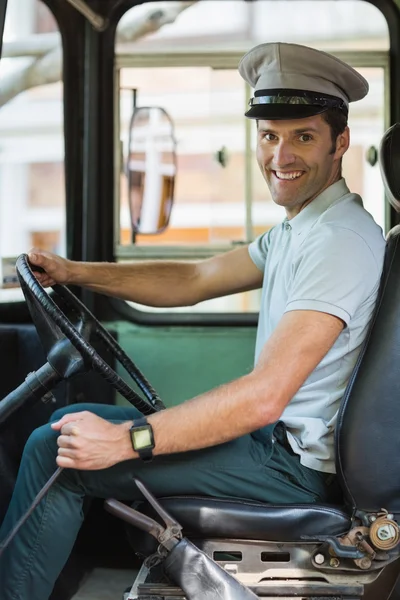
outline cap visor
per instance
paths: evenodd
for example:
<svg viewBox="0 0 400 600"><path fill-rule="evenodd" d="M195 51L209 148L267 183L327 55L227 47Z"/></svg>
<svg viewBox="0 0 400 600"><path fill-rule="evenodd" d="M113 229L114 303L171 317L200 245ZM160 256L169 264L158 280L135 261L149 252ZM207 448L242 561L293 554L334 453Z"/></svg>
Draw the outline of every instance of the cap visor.
<svg viewBox="0 0 400 600"><path fill-rule="evenodd" d="M325 112L327 108L322 106L314 105L265 104L264 104L262 105L253 105L245 114L246 117L252 119L279 120L304 118Z"/></svg>

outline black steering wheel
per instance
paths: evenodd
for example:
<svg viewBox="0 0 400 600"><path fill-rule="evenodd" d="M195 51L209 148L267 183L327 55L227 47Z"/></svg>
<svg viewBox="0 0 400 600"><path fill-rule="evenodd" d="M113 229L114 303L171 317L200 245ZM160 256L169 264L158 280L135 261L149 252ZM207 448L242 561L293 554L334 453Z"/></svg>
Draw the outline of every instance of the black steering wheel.
<svg viewBox="0 0 400 600"><path fill-rule="evenodd" d="M145 377L110 334L89 310L65 285L52 285L55 294L50 296L34 275L26 254L22 254L17 258L16 267L18 278L34 323L47 356L47 363L43 372L38 378L42 386L48 389L52 382L56 383L62 379L67 379L73 375L93 369L97 372L143 414L148 415L166 407ZM106 348L124 368L137 385L145 397L140 396L117 374L97 352L89 342L93 335L102 340Z"/></svg>
<svg viewBox="0 0 400 600"><path fill-rule="evenodd" d="M77 374L94 369L144 415L148 415L166 408L147 380L110 334L87 308L67 287L60 285L51 286L55 293L52 298L39 282L33 273L26 254L22 254L17 258L16 271L32 318L47 356L47 361L37 372L29 373L24 383L0 401L0 425L21 406L34 402L48 395L56 384ZM91 335L97 336L105 344L106 348L124 368L141 390L145 398L140 396L103 360L90 343ZM40 491L27 511L18 521L0 545L0 556L64 469L59 467Z"/></svg>

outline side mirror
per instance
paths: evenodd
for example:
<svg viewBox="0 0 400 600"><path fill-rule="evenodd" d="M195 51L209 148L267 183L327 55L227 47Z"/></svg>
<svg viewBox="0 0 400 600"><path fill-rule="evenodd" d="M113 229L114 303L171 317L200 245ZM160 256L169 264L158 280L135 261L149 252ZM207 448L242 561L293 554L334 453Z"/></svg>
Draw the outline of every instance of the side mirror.
<svg viewBox="0 0 400 600"><path fill-rule="evenodd" d="M128 184L128 197L133 237L137 234L155 234L160 233L168 226L172 209L173 201L176 170L176 144L173 121L165 110L159 107L137 107L134 111L131 119L129 133L128 155L126 168Z"/></svg>

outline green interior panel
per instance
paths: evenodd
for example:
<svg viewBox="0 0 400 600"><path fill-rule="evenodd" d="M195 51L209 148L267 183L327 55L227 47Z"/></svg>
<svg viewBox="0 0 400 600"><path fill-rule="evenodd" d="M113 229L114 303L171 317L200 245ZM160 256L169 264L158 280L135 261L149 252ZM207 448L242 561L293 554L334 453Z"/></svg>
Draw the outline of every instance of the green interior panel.
<svg viewBox="0 0 400 600"><path fill-rule="evenodd" d="M172 406L251 371L253 363L256 329L252 327L198 327L182 326L160 327L140 326L125 322L112 323L112 329L117 332L119 343L151 383L167 406ZM119 398L116 403L125 403L124 399ZM120 374L125 378L124 373L120 367Z"/></svg>

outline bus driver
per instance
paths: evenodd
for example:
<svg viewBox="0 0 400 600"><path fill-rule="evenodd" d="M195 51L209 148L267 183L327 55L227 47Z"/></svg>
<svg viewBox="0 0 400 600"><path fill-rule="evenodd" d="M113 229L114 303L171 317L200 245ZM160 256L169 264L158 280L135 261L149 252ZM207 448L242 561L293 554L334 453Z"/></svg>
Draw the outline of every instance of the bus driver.
<svg viewBox="0 0 400 600"><path fill-rule="evenodd" d="M349 145L348 104L366 96L369 84L354 69L329 54L295 44L269 43L252 48L240 61L239 72L255 91L246 116L257 121L257 160L275 203L285 208L287 218L248 246L196 263L159 261L134 264L77 263L37 249L30 253L31 264L43 267L46 273L36 275L44 286L56 283L80 285L98 292L154 306L192 305L202 300L263 287L253 371L246 375L181 404L143 419L136 409L109 405L75 405L55 412L52 422L35 430L26 444L14 493L0 533L0 540L5 538L59 464L65 470L1 557L1 600L46 600L72 549L83 518L82 506L85 496L132 500L140 496L132 477L139 476L156 496L190 494L247 498L268 503L308 503L333 501L335 488L334 431L339 404L367 331L379 287L385 244L381 231L356 194L350 192L341 173L341 161ZM134 429L139 421L154 437L154 449L148 441L133 447Z"/></svg>

